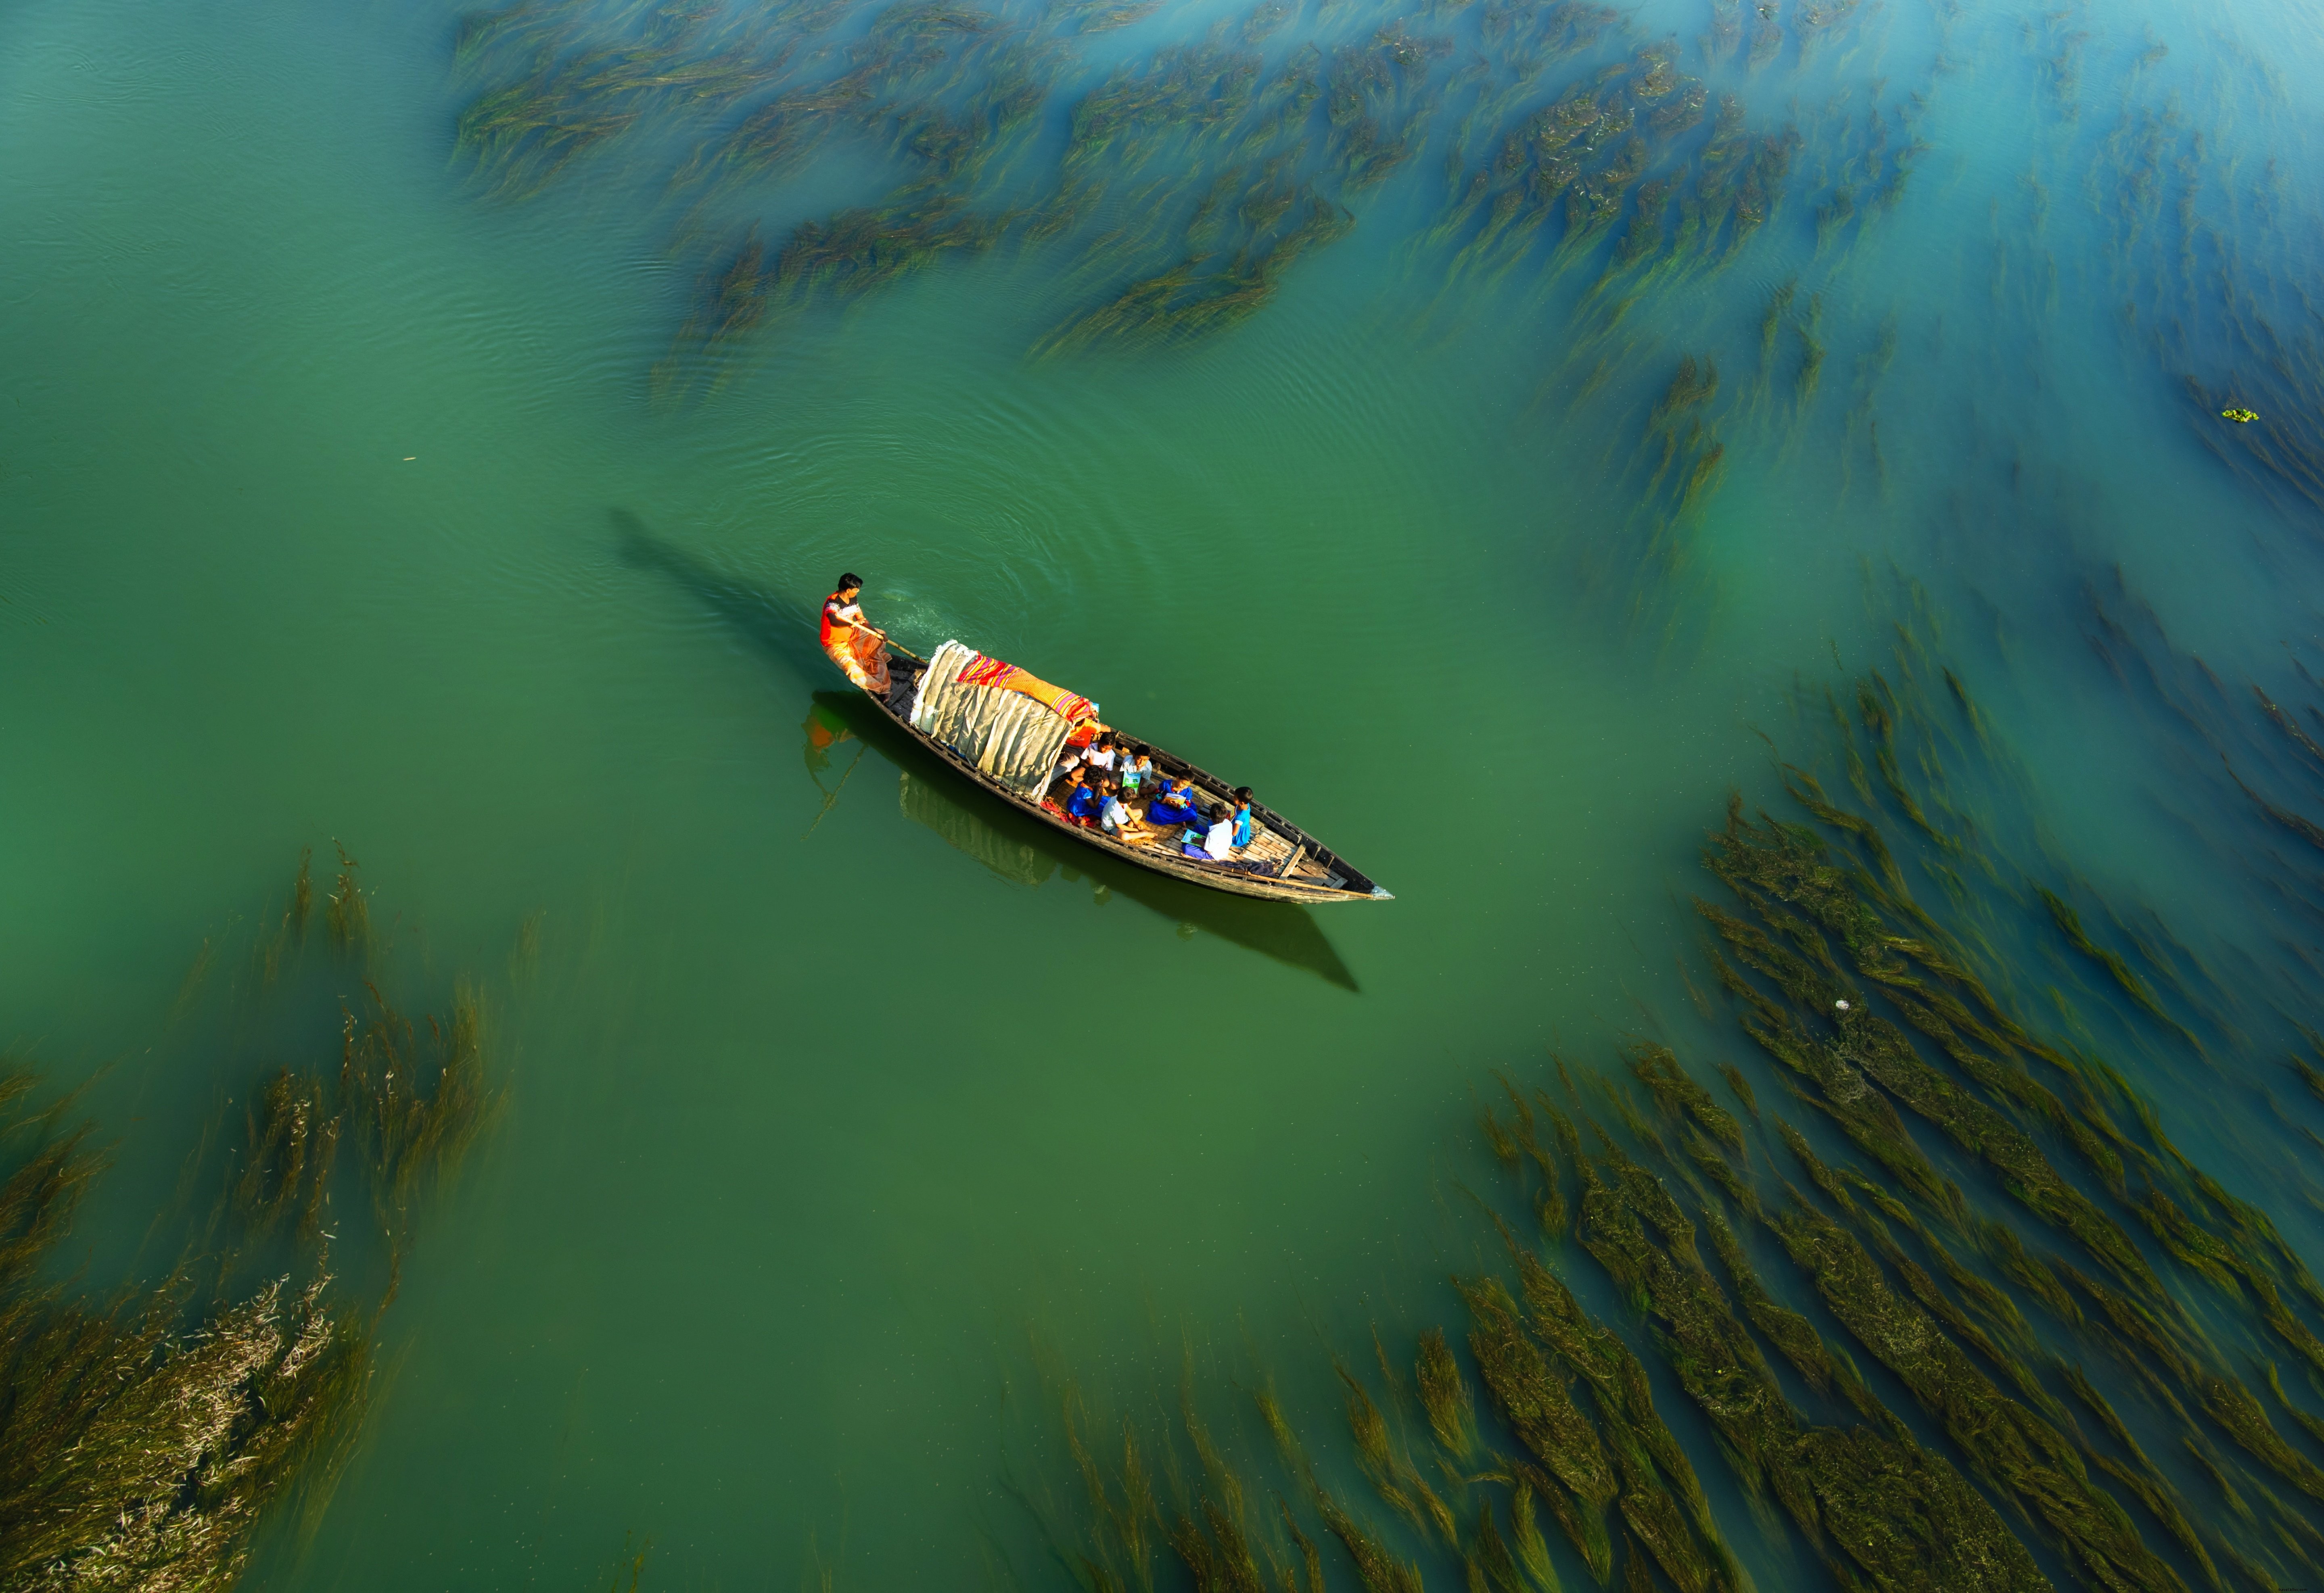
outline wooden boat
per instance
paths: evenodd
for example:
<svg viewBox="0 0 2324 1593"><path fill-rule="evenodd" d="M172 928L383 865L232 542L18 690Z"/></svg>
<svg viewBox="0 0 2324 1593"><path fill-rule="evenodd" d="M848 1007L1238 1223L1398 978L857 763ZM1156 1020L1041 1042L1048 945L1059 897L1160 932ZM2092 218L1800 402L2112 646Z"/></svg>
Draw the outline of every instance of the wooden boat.
<svg viewBox="0 0 2324 1593"><path fill-rule="evenodd" d="M1141 843L1116 840L1100 829L1075 824L1039 799L1046 781L1001 778L944 738L913 722L926 684L932 663L889 640L890 692L865 694L884 714L960 775L1072 839L1149 870L1205 887L1242 896L1310 904L1394 899L1388 892L1302 829L1253 800L1254 840L1229 862L1187 857L1180 850L1178 829L1165 829ZM1150 758L1158 775L1189 781L1207 804L1231 803L1234 787L1182 759L1112 727L1115 744ZM1064 721L1058 719L1056 741L1062 742ZM1054 763L1054 754L1044 752L1043 763Z"/></svg>
<svg viewBox="0 0 2324 1593"><path fill-rule="evenodd" d="M1059 877L1153 912L1167 920L1315 975L1337 988L1357 993L1360 983L1328 937L1319 916L1269 901L1198 888L1062 836L1020 806L961 778L955 767L895 720L871 695L850 685L814 692L812 701L841 735L851 736L897 769L900 815L999 879L1030 890Z"/></svg>

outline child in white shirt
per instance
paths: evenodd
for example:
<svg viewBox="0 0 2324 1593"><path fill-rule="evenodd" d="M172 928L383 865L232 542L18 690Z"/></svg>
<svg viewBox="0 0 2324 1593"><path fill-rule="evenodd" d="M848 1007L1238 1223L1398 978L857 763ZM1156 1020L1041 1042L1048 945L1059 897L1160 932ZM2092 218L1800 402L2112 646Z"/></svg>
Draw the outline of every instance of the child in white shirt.
<svg viewBox="0 0 2324 1593"><path fill-rule="evenodd" d="M1147 834L1146 827L1123 803L1118 784L1110 778L1102 780L1103 804L1102 824L1105 831L1118 839L1133 843L1144 839Z"/></svg>

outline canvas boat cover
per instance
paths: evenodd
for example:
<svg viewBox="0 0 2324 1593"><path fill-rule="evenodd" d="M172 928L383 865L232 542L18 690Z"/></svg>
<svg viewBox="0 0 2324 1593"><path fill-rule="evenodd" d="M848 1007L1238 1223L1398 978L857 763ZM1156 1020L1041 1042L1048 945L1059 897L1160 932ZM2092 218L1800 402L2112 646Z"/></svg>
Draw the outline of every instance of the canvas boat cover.
<svg viewBox="0 0 2324 1593"><path fill-rule="evenodd" d="M1076 724L1096 718L1098 705L998 659L988 658L955 640L947 640L935 654L919 679L910 720L914 727L957 753L981 771L1021 795L1037 801L1044 792L1064 743Z"/></svg>

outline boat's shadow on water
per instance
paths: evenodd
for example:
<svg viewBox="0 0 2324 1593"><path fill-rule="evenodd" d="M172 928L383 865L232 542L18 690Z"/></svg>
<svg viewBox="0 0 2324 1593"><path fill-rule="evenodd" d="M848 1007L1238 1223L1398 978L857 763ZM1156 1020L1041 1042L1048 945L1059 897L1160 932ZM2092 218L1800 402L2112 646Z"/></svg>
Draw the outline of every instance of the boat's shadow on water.
<svg viewBox="0 0 2324 1593"><path fill-rule="evenodd" d="M1094 848L1079 846L964 779L855 691L817 691L805 732L810 770L825 766L831 745L851 737L899 769L901 812L1005 879L1035 888L1058 873L1089 880L1096 890L1131 900L1167 918L1311 972L1352 992L1359 983L1306 907L1213 892L1125 862ZM739 635L809 682L833 670L812 639L815 616L810 606L706 564L650 533L632 513L616 509L611 515L624 561L669 576L733 627Z"/></svg>
<svg viewBox="0 0 2324 1593"><path fill-rule="evenodd" d="M632 512L618 508L610 511L619 556L626 564L668 576L729 624L737 634L812 684L834 668L815 640L818 618L814 604L791 598L698 561L684 550L655 536Z"/></svg>

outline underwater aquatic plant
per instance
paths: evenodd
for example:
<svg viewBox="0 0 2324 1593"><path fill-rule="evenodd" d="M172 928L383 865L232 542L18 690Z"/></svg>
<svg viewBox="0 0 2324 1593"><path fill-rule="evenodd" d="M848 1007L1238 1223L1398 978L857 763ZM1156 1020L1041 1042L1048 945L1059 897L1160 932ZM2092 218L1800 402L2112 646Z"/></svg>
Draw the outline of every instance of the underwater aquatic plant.
<svg viewBox="0 0 2324 1593"><path fill-rule="evenodd" d="M1234 212L1247 228L1240 248L1218 269L1204 270L1217 256L1184 260L1165 272L1127 286L1117 297L1062 326L1038 345L1038 352L1055 353L1104 342L1147 343L1199 335L1241 319L1263 305L1277 290L1281 274L1308 250L1335 242L1353 223L1348 212L1310 191L1302 200L1270 190L1252 192Z"/></svg>
<svg viewBox="0 0 2324 1593"><path fill-rule="evenodd" d="M316 1232L345 1119L344 1110L333 1110L321 1081L284 1069L265 1085L250 1117L243 1174L235 1187L235 1202L245 1220L263 1232L295 1207L301 1237Z"/></svg>
<svg viewBox="0 0 2324 1593"><path fill-rule="evenodd" d="M1422 1333L1415 1383L1436 1440L1456 1460L1467 1461L1474 1452L1477 1441L1472 1395L1441 1329L1432 1328Z"/></svg>
<svg viewBox="0 0 2324 1593"><path fill-rule="evenodd" d="M1382 1498L1424 1535L1434 1533L1452 1547L1460 1542L1457 1524L1452 1514L1390 1436L1385 1420L1363 1386L1343 1365L1336 1368L1346 1390L1346 1410L1351 1435L1356 1442L1358 1463Z"/></svg>
<svg viewBox="0 0 2324 1593"><path fill-rule="evenodd" d="M359 865L346 852L344 846L334 843L339 859L339 871L327 903L326 916L334 941L343 949L357 949L365 945L370 936L369 907L357 879ZM301 877L306 871L306 856L301 854Z"/></svg>
<svg viewBox="0 0 2324 1593"><path fill-rule="evenodd" d="M1763 220L1783 183L1784 140L1742 136L1736 101L1725 99L1698 181L1681 142L1706 118L1709 87L1681 70L1675 41L1641 44L1625 60L1580 64L1560 83L1554 64L1593 49L1620 21L1614 9L1584 4L1429 7L1425 15L1332 27L1272 62L1259 49L1295 20L1293 7L1262 3L1239 22L1085 72L1079 41L1161 15L1150 0L1060 0L1031 19L948 3L868 5L843 41L821 38L854 8L844 0L798 0L742 11L525 3L463 20L454 42L456 70L475 86L456 123L455 151L496 197L530 198L614 145L683 144L668 188L680 204L672 252L695 258L702 288L653 380L666 398L717 387L738 344L813 299L880 290L944 254L1013 237L1074 252L1056 290L1069 299L1099 278L1112 296L1060 318L1041 350L1212 335L1240 324L1275 298L1283 271L1305 249L1337 237L1366 197L1406 168L1443 127L1451 162L1480 177L1462 183L1429 237L1492 281L1517 268L1545 234L1558 239L1547 283L1618 226L1635 189L1638 204L1613 253L1617 270L1676 266L1716 249L1732 212L1738 242ZM766 189L839 144L880 151L905 170L900 180L791 236L795 276L774 280L746 242ZM1314 226L1299 237L1204 235L1201 192L1238 167L1263 164L1281 188L1315 195ZM1053 106L1068 124L1053 165L1038 134ZM1662 214L1674 195L1682 212L1677 249L1663 254ZM1716 471L1716 444L1685 473L1698 498ZM1638 189L1665 148L1677 164ZM936 214L980 222L930 227Z"/></svg>
<svg viewBox="0 0 2324 1593"><path fill-rule="evenodd" d="M248 1557L251 1533L270 1506L337 1456L361 1408L368 1377L368 1332L361 1319L339 1315L325 1303L326 1275L292 1293L279 1280L190 1325L180 1282L125 1306L91 1309L33 1292L20 1280L7 1288L5 1344L11 1390L0 1417L0 1577L11 1586L100 1586L148 1588L230 1584Z"/></svg>
<svg viewBox="0 0 2324 1593"><path fill-rule="evenodd" d="M376 1311L337 1284L322 1230L346 1123L377 1120L392 1137L392 1154L371 1164L376 1186L403 1191L446 1163L474 1128L484 1063L471 998L457 1006L435 1090L422 1094L405 1082L390 1114L375 1114L382 1098L287 1068L254 1086L239 1165L208 1231L226 1242L222 1254L191 1254L161 1284L89 1302L40 1280L40 1266L63 1238L78 1199L101 1168L86 1128L60 1127L65 1104L29 1110L35 1081L21 1069L0 1073L0 1586L163 1590L231 1586L247 1562L257 1526L289 1501L318 1509L346 1458L368 1396ZM262 937L260 994L278 990L300 944L310 890L304 855L284 917ZM375 962L355 863L343 851L332 915L336 952ZM194 1285L197 1269L215 1278L207 1301Z"/></svg>
<svg viewBox="0 0 2324 1593"><path fill-rule="evenodd" d="M1573 1403L1566 1380L1554 1373L1521 1322L1516 1303L1498 1278L1488 1276L1460 1285L1473 1321L1468 1340L1484 1382L1500 1414L1535 1458L1591 1511L1601 1510L1619 1490L1594 1426ZM1576 1537L1585 1554L1602 1553L1602 1525L1594 1533L1585 1527Z"/></svg>
<svg viewBox="0 0 2324 1593"><path fill-rule="evenodd" d="M1904 889L1904 854L1873 821L1839 807L1804 769L1785 766L1783 782L1823 832L1731 807L1703 861L1736 894L1734 909L1702 904L1721 981L1785 1090L1867 1156L1863 1167L1828 1158L1797 1125L1761 1114L1749 1078L1723 1064L1740 1117L1697 1082L1672 1046L1641 1042L1626 1052L1627 1079L1556 1069L1580 1116L1510 1082L1479 1121L1492 1157L1534 1208L1579 1177L1579 1247L1644 1318L1662 1362L1708 1421L1747 1492L1771 1501L1842 1585L1906 1588L2048 1587L2012 1521L2028 1524L2090 1584L2154 1590L2271 1576L2263 1562L2310 1566L2324 1542L2277 1487L2315 1496L2324 1475L2301 1444L2324 1429L2270 1377L2284 1432L2173 1296L2133 1234L2142 1232L2253 1324L2289 1344L2317 1341L2302 1315L2316 1301L2272 1227L2168 1145L2158 1120L2101 1063L2041 1040ZM1471 1318L1466 1343L1491 1412L1472 1419L1455 1341L1424 1331L1414 1379L1447 1478L1488 1494L1430 1509L1412 1488L1421 1471L1368 1395L1348 1383L1358 1457L1394 1507L1478 1586L1499 1589L1530 1573L1533 1514L1546 1508L1598 1579L1658 1578L1683 1589L1739 1585L1710 1503L1654 1402L1641 1359L1530 1245L1501 1226L1518 1289L1490 1275L1456 1280ZM1930 667L1901 642L1898 683L1871 677L1835 731L1892 754L1897 811L1911 795L1909 738L1937 732L1915 683L1930 682L1974 735L1974 706L1956 673ZM1817 1324L1761 1276L1746 1240L1761 1233L1781 1245L1825 1314L1928 1412L1942 1439L1923 1444ZM2036 1315L2118 1363L2164 1444L2153 1445L2034 1324ZM1347 1523L1367 1587L1418 1575L1367 1527ZM2232 1506L2222 1513L2192 1505L2156 1455L2196 1468ZM1776 1361L1843 1419L1818 1420L1787 1394ZM1955 1165L1914 1143L1903 1113L1936 1128ZM1781 1181L1754 1139L1772 1141L1803 1176L1803 1188ZM2036 1137L2054 1137L2082 1159L2083 1189ZM1711 382L1700 365L1674 386L1679 409ZM2069 1398L2098 1423L2089 1437L2066 1414ZM1932 791L1923 820L1959 815ZM1470 1453L1471 1422L1483 1474L1452 1464ZM2097 1276L2048 1246L2084 1250ZM2145 1011L2110 974L2099 988ZM2134 1508L2162 1532L2143 1537Z"/></svg>

